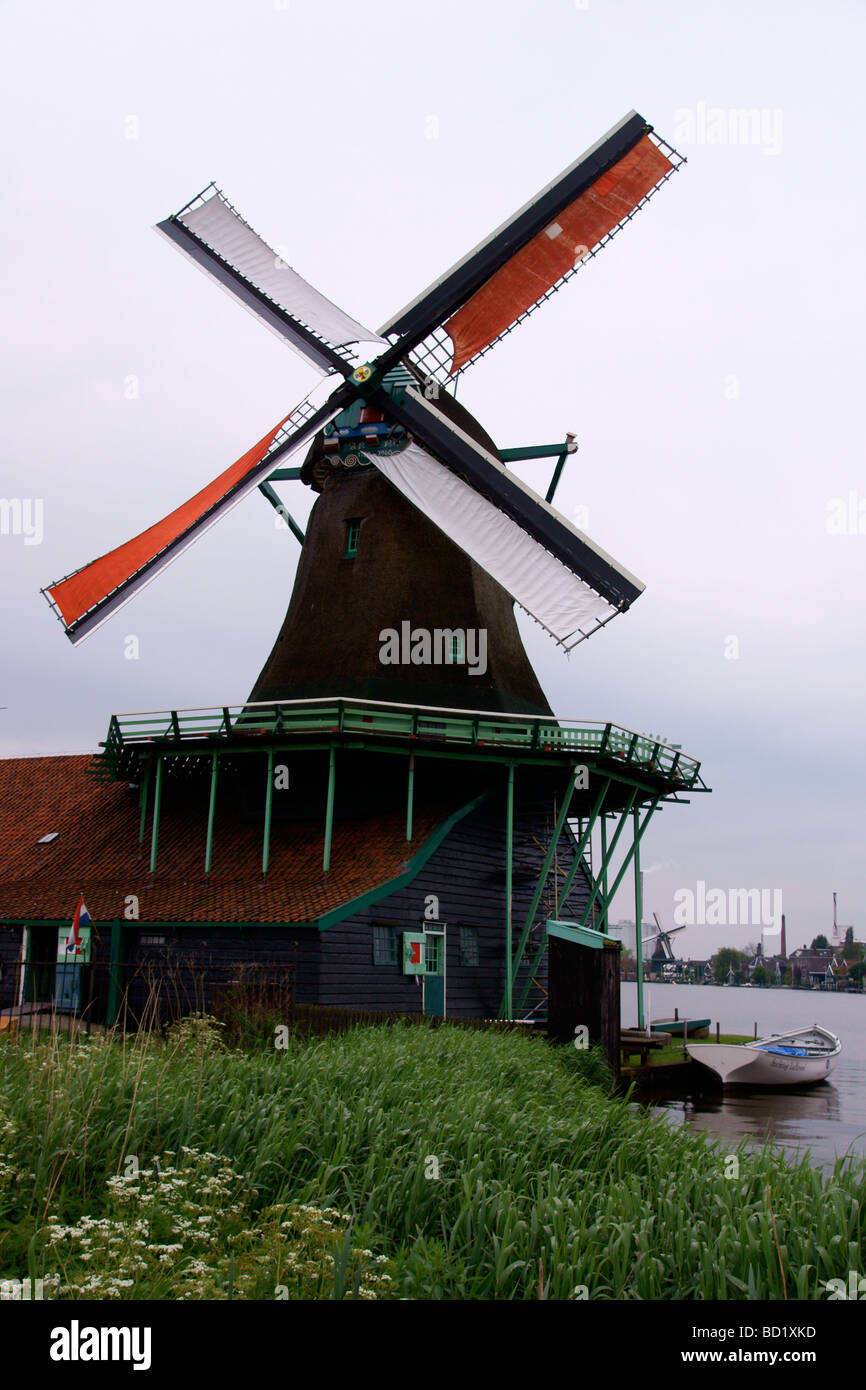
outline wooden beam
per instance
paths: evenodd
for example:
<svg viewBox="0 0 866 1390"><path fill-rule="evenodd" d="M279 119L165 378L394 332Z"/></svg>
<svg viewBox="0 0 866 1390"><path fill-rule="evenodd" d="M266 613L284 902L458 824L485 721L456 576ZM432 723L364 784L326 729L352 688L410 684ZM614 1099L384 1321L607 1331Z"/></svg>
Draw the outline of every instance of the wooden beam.
<svg viewBox="0 0 866 1390"><path fill-rule="evenodd" d="M329 767L326 812L324 849L323 854L323 871L326 875L329 871L331 857L335 788L335 746L331 744L329 750Z"/></svg>

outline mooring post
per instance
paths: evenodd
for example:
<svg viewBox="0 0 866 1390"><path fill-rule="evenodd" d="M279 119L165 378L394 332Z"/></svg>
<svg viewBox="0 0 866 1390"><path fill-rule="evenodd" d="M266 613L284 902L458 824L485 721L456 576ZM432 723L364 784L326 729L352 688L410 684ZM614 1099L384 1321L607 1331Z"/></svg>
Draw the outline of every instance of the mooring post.
<svg viewBox="0 0 866 1390"><path fill-rule="evenodd" d="M514 763L508 763L508 773L506 814L506 854L505 877L506 909L506 1003L505 1018L511 1021L513 1014L513 970L512 947L512 903L513 853L513 811L514 789Z"/></svg>
<svg viewBox="0 0 866 1390"><path fill-rule="evenodd" d="M633 844L635 907L636 969L638 1022L638 1029L643 1030L645 1026L644 1011L642 955L642 892L640 864L639 811L636 807L633 812Z"/></svg>
<svg viewBox="0 0 866 1390"><path fill-rule="evenodd" d="M330 867L335 789L335 748L332 743L329 752L329 767L326 812L325 835L323 858L323 872L327 873Z"/></svg>

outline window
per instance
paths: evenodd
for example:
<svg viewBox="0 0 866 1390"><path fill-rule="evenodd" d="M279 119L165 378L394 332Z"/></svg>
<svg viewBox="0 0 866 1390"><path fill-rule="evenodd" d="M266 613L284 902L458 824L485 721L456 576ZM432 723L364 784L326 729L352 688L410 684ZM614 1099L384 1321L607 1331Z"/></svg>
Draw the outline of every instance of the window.
<svg viewBox="0 0 866 1390"><path fill-rule="evenodd" d="M458 957L460 965L466 967L476 967L480 964L478 933L478 928L470 926L459 926L459 952Z"/></svg>
<svg viewBox="0 0 866 1390"><path fill-rule="evenodd" d="M452 664L463 664L465 661L465 635L462 631L451 632L451 649L450 660Z"/></svg>
<svg viewBox="0 0 866 1390"><path fill-rule="evenodd" d="M163 946L166 942L166 938L164 935L142 934L139 939L139 946Z"/></svg>
<svg viewBox="0 0 866 1390"><path fill-rule="evenodd" d="M426 934L424 945L424 958L425 972L431 974L442 974L443 948L444 939L442 934Z"/></svg>
<svg viewBox="0 0 866 1390"><path fill-rule="evenodd" d="M398 965L397 942L397 925L377 923L373 923L373 965Z"/></svg>
<svg viewBox="0 0 866 1390"><path fill-rule="evenodd" d="M360 518L347 519L346 525L343 558L354 558L357 553L361 522Z"/></svg>

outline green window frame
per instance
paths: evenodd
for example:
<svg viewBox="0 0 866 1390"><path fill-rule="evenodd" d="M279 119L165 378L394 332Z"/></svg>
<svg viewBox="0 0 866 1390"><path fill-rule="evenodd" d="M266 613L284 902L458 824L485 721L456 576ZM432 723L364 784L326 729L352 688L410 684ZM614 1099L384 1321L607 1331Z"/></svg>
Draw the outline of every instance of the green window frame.
<svg viewBox="0 0 866 1390"><path fill-rule="evenodd" d="M398 952L397 929L396 925L385 923L374 923L372 938L373 964L377 966L398 965Z"/></svg>
<svg viewBox="0 0 866 1390"><path fill-rule="evenodd" d="M343 557L347 559L354 558L357 554L360 532L361 522L361 518L349 518L346 522Z"/></svg>
<svg viewBox="0 0 866 1390"><path fill-rule="evenodd" d="M460 925L459 930L458 959L460 967L475 968L480 965L480 957L478 928L473 926L466 926Z"/></svg>

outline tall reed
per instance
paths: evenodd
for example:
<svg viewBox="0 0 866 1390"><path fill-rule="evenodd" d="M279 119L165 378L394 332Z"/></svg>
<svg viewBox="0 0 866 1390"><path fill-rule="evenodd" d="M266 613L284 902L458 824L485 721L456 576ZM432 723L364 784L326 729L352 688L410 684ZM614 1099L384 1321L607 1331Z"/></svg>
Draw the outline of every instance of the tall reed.
<svg viewBox="0 0 866 1390"><path fill-rule="evenodd" d="M0 1186L0 1277L19 1277L30 1253L51 1273L44 1241L45 1221L69 1222L106 1213L108 1186L133 1156L143 1168L164 1152L209 1152L243 1178L243 1198L254 1217L282 1204L302 1204L347 1214L358 1241L389 1260L400 1296L430 1298L538 1298L541 1266L545 1298L777 1299L822 1297L825 1280L864 1268L865 1163L840 1161L827 1181L817 1169L761 1151L728 1153L587 1083L545 1042L512 1033L382 1026L249 1051L219 1051L162 1041L151 1033L73 1040L60 1036L0 1046L0 1131L14 1179Z"/></svg>

